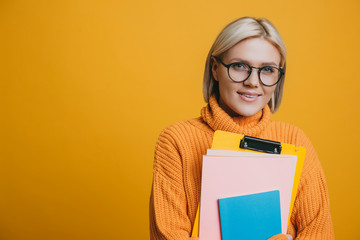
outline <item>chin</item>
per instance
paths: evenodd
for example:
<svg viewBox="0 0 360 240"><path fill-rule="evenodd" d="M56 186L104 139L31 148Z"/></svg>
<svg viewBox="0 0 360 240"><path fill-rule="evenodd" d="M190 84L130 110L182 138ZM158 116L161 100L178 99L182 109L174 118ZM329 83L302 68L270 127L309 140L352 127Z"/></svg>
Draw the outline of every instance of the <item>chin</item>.
<svg viewBox="0 0 360 240"><path fill-rule="evenodd" d="M260 111L261 109L262 108L258 109L252 109L254 108L250 109L242 108L240 109L233 109L233 111L234 111L239 115L245 117L250 117L254 115Z"/></svg>

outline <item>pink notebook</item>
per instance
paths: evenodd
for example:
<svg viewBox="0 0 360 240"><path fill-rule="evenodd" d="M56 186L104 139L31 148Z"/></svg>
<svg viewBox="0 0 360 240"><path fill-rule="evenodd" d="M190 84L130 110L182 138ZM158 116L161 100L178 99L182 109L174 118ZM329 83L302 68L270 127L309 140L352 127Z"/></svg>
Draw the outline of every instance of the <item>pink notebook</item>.
<svg viewBox="0 0 360 240"><path fill-rule="evenodd" d="M281 219L282 223L282 232L286 234L289 213L292 189L296 165L297 156L271 155L266 157L257 156L251 157L247 156L241 157L219 156L203 156L202 184L201 188L200 211L200 219L199 234L200 240L221 240L221 235L220 222L218 204L218 199L243 195L251 194L276 190L280 190Z"/></svg>

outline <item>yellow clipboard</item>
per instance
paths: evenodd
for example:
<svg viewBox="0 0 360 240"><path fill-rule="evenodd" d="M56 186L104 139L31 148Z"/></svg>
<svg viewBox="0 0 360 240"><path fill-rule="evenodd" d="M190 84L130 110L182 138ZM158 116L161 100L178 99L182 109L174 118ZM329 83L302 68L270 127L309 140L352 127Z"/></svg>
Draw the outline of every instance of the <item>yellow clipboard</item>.
<svg viewBox="0 0 360 240"><path fill-rule="evenodd" d="M294 204L297 192L301 174L305 158L306 152L306 148L302 147L297 147L294 145L285 143L281 143L281 154L288 155L297 155L297 161L292 193L291 197L290 208L290 212L288 220L288 224L289 226L290 219ZM245 135L228 132L218 130L215 131L212 144L211 149L227 150L238 151L252 152L256 152L256 151L240 148L240 143L244 136ZM192 236L199 236L199 206L198 208L192 231Z"/></svg>

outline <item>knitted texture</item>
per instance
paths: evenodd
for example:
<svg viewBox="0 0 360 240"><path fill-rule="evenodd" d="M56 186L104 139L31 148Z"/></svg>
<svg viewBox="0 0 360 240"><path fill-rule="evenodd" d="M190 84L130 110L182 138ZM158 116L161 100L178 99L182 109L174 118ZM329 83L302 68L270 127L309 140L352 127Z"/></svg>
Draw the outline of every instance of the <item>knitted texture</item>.
<svg viewBox="0 0 360 240"><path fill-rule="evenodd" d="M316 153L310 141L300 129L293 125L281 122L274 121L270 119L271 114L268 106L252 117L238 117L232 118L219 107L216 97L212 96L209 100L209 104L201 110L201 117L176 123L163 130L159 137L156 145L153 172L153 181L150 199L150 239L199 239L190 237L200 198L202 159L202 155L206 155L206 150L210 148L215 130L220 130L243 134L306 147L307 151L302 173L288 231L295 239L310 239L323 240L334 239L333 229L329 206L329 198L324 174ZM285 240L288 238L283 234L272 236L271 240Z"/></svg>

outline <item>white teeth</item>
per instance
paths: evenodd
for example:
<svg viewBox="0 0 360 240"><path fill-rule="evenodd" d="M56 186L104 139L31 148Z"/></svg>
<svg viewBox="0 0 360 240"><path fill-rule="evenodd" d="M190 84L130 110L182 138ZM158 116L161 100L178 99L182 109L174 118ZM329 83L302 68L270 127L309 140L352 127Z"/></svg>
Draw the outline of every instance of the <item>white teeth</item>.
<svg viewBox="0 0 360 240"><path fill-rule="evenodd" d="M253 95L241 94L242 95L246 97L253 98L257 97L257 95Z"/></svg>

